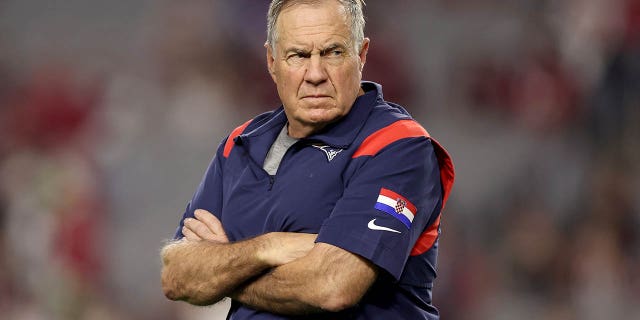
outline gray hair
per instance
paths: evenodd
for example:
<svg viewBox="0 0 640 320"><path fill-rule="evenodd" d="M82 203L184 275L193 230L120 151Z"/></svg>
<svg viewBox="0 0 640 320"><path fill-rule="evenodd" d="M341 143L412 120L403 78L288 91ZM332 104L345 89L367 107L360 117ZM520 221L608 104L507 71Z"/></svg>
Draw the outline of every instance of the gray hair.
<svg viewBox="0 0 640 320"><path fill-rule="evenodd" d="M363 13L364 0L336 0L342 5L349 19L352 36L351 35L355 51L359 51L364 40L364 31L365 21ZM287 7L297 4L312 4L321 2L321 0L272 0L269 9L267 16L267 39L266 43L275 51L275 43L278 37L276 26L277 20L282 10Z"/></svg>

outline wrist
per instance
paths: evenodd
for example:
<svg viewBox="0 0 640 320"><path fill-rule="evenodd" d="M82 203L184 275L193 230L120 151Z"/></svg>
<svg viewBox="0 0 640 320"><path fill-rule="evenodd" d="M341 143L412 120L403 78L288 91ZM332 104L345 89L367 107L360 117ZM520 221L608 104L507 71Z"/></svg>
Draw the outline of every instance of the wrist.
<svg viewBox="0 0 640 320"><path fill-rule="evenodd" d="M270 268L278 266L275 260L273 255L272 250L274 246L274 238L273 233L267 233L250 240L255 243L255 253L254 255L257 260L259 264L263 265L268 268Z"/></svg>

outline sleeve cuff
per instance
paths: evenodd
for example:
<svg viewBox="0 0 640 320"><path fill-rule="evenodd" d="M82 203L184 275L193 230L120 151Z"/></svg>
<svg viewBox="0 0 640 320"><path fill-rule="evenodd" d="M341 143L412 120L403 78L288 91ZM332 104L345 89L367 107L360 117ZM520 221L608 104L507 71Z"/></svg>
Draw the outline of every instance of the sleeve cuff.
<svg viewBox="0 0 640 320"><path fill-rule="evenodd" d="M382 241L382 237L379 232L372 235L362 234L356 234L352 232L345 232L344 228L330 225L324 225L321 230L316 241L333 245L360 256L366 259L386 271L395 278L396 281L399 280L404 268L407 259L406 250L402 250L398 248L393 248L386 246Z"/></svg>

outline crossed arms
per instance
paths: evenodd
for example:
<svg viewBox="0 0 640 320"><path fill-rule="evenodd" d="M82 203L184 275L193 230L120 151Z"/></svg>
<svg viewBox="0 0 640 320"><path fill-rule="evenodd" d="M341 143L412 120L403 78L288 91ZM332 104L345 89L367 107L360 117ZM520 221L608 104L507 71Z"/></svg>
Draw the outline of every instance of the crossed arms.
<svg viewBox="0 0 640 320"><path fill-rule="evenodd" d="M162 285L165 295L172 300L183 300L196 305L207 305L215 303L227 296L255 309L290 315L301 315L329 311L334 312L356 305L376 279L378 270L371 262L340 248L324 243L315 243L316 234L281 232L272 232L247 240L230 243L219 220L206 210L196 210L194 219L185 219L183 231L184 239L166 245L162 250Z"/></svg>

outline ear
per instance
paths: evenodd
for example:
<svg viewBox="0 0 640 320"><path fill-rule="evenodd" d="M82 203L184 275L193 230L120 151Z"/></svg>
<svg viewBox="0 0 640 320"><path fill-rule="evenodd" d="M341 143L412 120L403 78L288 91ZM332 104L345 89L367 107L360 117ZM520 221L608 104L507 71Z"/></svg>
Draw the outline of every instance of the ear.
<svg viewBox="0 0 640 320"><path fill-rule="evenodd" d="M370 39L365 37L362 44L362 47L359 53L359 57L361 62L360 65L360 71L362 71L365 64L370 42Z"/></svg>
<svg viewBox="0 0 640 320"><path fill-rule="evenodd" d="M265 43L264 46L266 49L266 55L268 71L272 78L275 83L276 80L276 75L274 69L275 59L273 55L272 48L268 43Z"/></svg>

